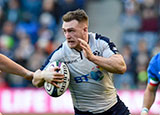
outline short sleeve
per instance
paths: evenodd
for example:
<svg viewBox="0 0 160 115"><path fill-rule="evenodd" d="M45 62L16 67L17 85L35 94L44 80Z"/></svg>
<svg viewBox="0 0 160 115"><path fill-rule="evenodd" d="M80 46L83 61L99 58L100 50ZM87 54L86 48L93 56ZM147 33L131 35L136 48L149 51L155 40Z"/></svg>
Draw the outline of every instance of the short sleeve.
<svg viewBox="0 0 160 115"><path fill-rule="evenodd" d="M110 39L104 36L103 36L96 34L96 39L99 40L99 44L100 48L102 51L102 56L107 58L114 54L115 54L119 53L118 49L117 49L115 44L114 43L110 41Z"/></svg>
<svg viewBox="0 0 160 115"><path fill-rule="evenodd" d="M159 77L158 73L159 75L158 67L156 61L155 62L153 58L149 64L148 69L147 67L148 79L148 83L153 86L158 86L159 84L159 82L158 75Z"/></svg>

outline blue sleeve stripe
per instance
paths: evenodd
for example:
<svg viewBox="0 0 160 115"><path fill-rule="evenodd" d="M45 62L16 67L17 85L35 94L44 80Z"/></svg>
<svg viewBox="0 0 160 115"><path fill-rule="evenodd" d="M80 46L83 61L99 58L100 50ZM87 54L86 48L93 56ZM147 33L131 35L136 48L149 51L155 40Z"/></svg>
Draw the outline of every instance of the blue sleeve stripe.
<svg viewBox="0 0 160 115"><path fill-rule="evenodd" d="M62 43L59 47L50 54L45 62L40 69L42 71L46 66L49 62L49 61L55 52L59 50L61 47L62 49Z"/></svg>
<svg viewBox="0 0 160 115"><path fill-rule="evenodd" d="M110 42L109 38L108 38L104 36L102 36L96 33L96 38L94 39L98 40L99 39L104 41L108 44L110 49L116 54L119 52L117 48L116 49L116 45L112 42Z"/></svg>

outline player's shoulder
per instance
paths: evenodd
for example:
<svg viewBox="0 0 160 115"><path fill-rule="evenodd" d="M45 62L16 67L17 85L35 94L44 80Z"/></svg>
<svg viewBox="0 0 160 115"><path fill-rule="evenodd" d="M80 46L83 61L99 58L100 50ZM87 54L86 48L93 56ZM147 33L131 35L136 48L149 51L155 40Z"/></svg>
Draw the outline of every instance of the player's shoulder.
<svg viewBox="0 0 160 115"><path fill-rule="evenodd" d="M65 50L66 52L66 50L68 46L67 47L67 42L65 41L59 45L53 52L54 53L58 51L64 52L63 51Z"/></svg>
<svg viewBox="0 0 160 115"><path fill-rule="evenodd" d="M107 37L97 33L89 32L89 37L94 39L97 40L108 42L111 40Z"/></svg>
<svg viewBox="0 0 160 115"><path fill-rule="evenodd" d="M102 35L97 33L89 32L89 41L93 44L98 44L102 46L105 45L110 45L108 44L112 43L108 37Z"/></svg>
<svg viewBox="0 0 160 115"><path fill-rule="evenodd" d="M150 62L149 63L147 71L153 73L158 73L159 72L160 64L160 60L159 62L160 58L160 53L157 54L151 58Z"/></svg>
<svg viewBox="0 0 160 115"><path fill-rule="evenodd" d="M160 63L158 63L160 59L160 53L159 53L155 55L151 58L150 63L150 65L155 64L156 65L160 64Z"/></svg>

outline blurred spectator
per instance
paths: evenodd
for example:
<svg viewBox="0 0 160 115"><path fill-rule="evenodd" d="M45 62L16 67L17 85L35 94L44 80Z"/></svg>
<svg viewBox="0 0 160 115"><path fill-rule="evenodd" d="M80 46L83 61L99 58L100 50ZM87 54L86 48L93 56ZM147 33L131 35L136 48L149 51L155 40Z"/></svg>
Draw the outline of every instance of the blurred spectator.
<svg viewBox="0 0 160 115"><path fill-rule="evenodd" d="M56 33L54 33L50 30L46 28L40 28L39 32L39 36L36 46L44 50L48 55L53 52L53 50L57 48L59 44L55 41L55 35L54 34Z"/></svg>
<svg viewBox="0 0 160 115"><path fill-rule="evenodd" d="M139 37L139 32L138 32L141 26L141 18L139 14L139 9L138 5L139 6L137 2L134 0L129 0L125 2L124 5L124 10L121 15L120 18L120 23L123 31L122 36L122 44L129 44L130 46L132 51L135 52L136 52L137 48L136 50L136 44L138 43Z"/></svg>
<svg viewBox="0 0 160 115"><path fill-rule="evenodd" d="M15 55L14 55L16 62L24 66L24 68L27 63L27 61L30 57L34 51L34 47L31 43L29 35L26 34L26 33L22 33L18 36L19 38L19 44L17 48L15 50Z"/></svg>
<svg viewBox="0 0 160 115"><path fill-rule="evenodd" d="M138 12L139 12L139 10L138 3L134 0L130 0L124 4L124 11L121 15L120 19L122 28L125 32L136 31L134 32L138 31L141 25L141 19Z"/></svg>
<svg viewBox="0 0 160 115"><path fill-rule="evenodd" d="M4 22L5 20L4 12L1 6L0 7L0 34L1 32L1 28L2 30L1 26L2 27Z"/></svg>
<svg viewBox="0 0 160 115"><path fill-rule="evenodd" d="M13 52L15 47L16 47L16 43L15 43L17 39L14 32L15 26L12 22L6 21L3 26L2 31L0 35L0 52L6 55L11 58L13 57L13 53L15 52Z"/></svg>
<svg viewBox="0 0 160 115"><path fill-rule="evenodd" d="M134 59L131 49L129 45L125 45L123 48L121 53L123 56L127 66L127 70L124 74L120 75L116 75L115 80L114 78L115 84L115 86L119 89L131 89L136 88L136 83L135 70L134 65L135 67Z"/></svg>
<svg viewBox="0 0 160 115"><path fill-rule="evenodd" d="M151 56L151 53L153 56L154 52L159 52L160 50L158 42L159 38L160 26L159 27L160 22L159 18L160 16L160 12L159 14L160 8L159 0L122 0L123 9L124 9L122 13L120 18L121 24L123 30L122 35L122 45L126 45L127 44L131 48L131 52L133 55L135 62L135 64L133 64L136 70L133 69L132 72L136 73L136 82L134 82L138 85L137 88L144 89L147 81L147 77L146 68L148 64L148 62ZM137 46L138 43L138 48Z"/></svg>
<svg viewBox="0 0 160 115"><path fill-rule="evenodd" d="M50 29L51 30L54 32L54 35L57 31L58 27L57 26L58 22L57 21L54 13L55 9L55 4L54 0L44 0L43 2L42 9L42 13L40 15L40 20L39 20L41 27Z"/></svg>
<svg viewBox="0 0 160 115"><path fill-rule="evenodd" d="M14 23L18 22L20 19L21 11L20 10L19 1L17 0L10 0L8 3L7 17L7 21L8 20Z"/></svg>
<svg viewBox="0 0 160 115"><path fill-rule="evenodd" d="M85 9L85 6L86 0L76 0L77 8L84 9Z"/></svg>
<svg viewBox="0 0 160 115"><path fill-rule="evenodd" d="M5 79L7 82L9 87L27 87L32 86L31 82L23 78L16 75L8 74L7 75L5 78Z"/></svg>
<svg viewBox="0 0 160 115"><path fill-rule="evenodd" d="M136 57L136 71L138 79L137 84L138 82L138 88L141 89L145 89L146 84L147 80L147 72L146 72L149 60L150 60L150 55L148 51L146 41L142 39L142 40L139 41L138 47L138 51Z"/></svg>
<svg viewBox="0 0 160 115"><path fill-rule="evenodd" d="M156 44L158 40L158 33L156 32L147 32L149 31L140 33L140 37L139 40L144 39L146 41L147 45L148 52L150 52L150 54Z"/></svg>
<svg viewBox="0 0 160 115"><path fill-rule="evenodd" d="M152 55L150 56L153 56L159 53L160 51L160 39L156 44L152 51Z"/></svg>
<svg viewBox="0 0 160 115"><path fill-rule="evenodd" d="M0 76L0 88L8 88L8 84L5 80L4 76L6 76L6 73L1 73Z"/></svg>
<svg viewBox="0 0 160 115"><path fill-rule="evenodd" d="M155 5L156 7L155 2L155 0L144 0L144 1L141 5L141 10L142 22L141 31L147 31L158 32L158 12L155 11L157 11Z"/></svg>
<svg viewBox="0 0 160 115"><path fill-rule="evenodd" d="M27 66L29 68L33 71L38 70L36 69L40 68L47 56L43 48L37 47L35 52L33 53L28 61Z"/></svg>
<svg viewBox="0 0 160 115"><path fill-rule="evenodd" d="M43 0L20 0L22 9L23 12L27 12L32 16L30 18L32 19L30 20L37 21L41 11L42 3Z"/></svg>
<svg viewBox="0 0 160 115"><path fill-rule="evenodd" d="M17 31L21 31L26 33L29 34L32 44L35 44L37 41L37 36L38 38L37 34L38 28L39 26L37 25L39 25L37 21L32 20L32 16L31 13L27 12L23 12L22 19L22 20L17 23Z"/></svg>
<svg viewBox="0 0 160 115"><path fill-rule="evenodd" d="M61 13L60 11L61 15L61 16L67 12L73 10L77 9L78 7L79 9L78 3L80 3L75 1L77 0L59 0L57 1L59 5L61 8Z"/></svg>
<svg viewBox="0 0 160 115"><path fill-rule="evenodd" d="M10 1L8 0L0 0L0 7L4 8L5 11L7 8L8 7L6 7L8 2Z"/></svg>

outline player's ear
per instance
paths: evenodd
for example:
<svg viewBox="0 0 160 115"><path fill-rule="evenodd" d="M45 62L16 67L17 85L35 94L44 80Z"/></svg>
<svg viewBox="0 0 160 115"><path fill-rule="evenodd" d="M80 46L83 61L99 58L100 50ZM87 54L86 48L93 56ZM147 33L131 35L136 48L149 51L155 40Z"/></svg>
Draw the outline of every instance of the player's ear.
<svg viewBox="0 0 160 115"><path fill-rule="evenodd" d="M88 32L88 27L86 25L84 28L84 32Z"/></svg>

